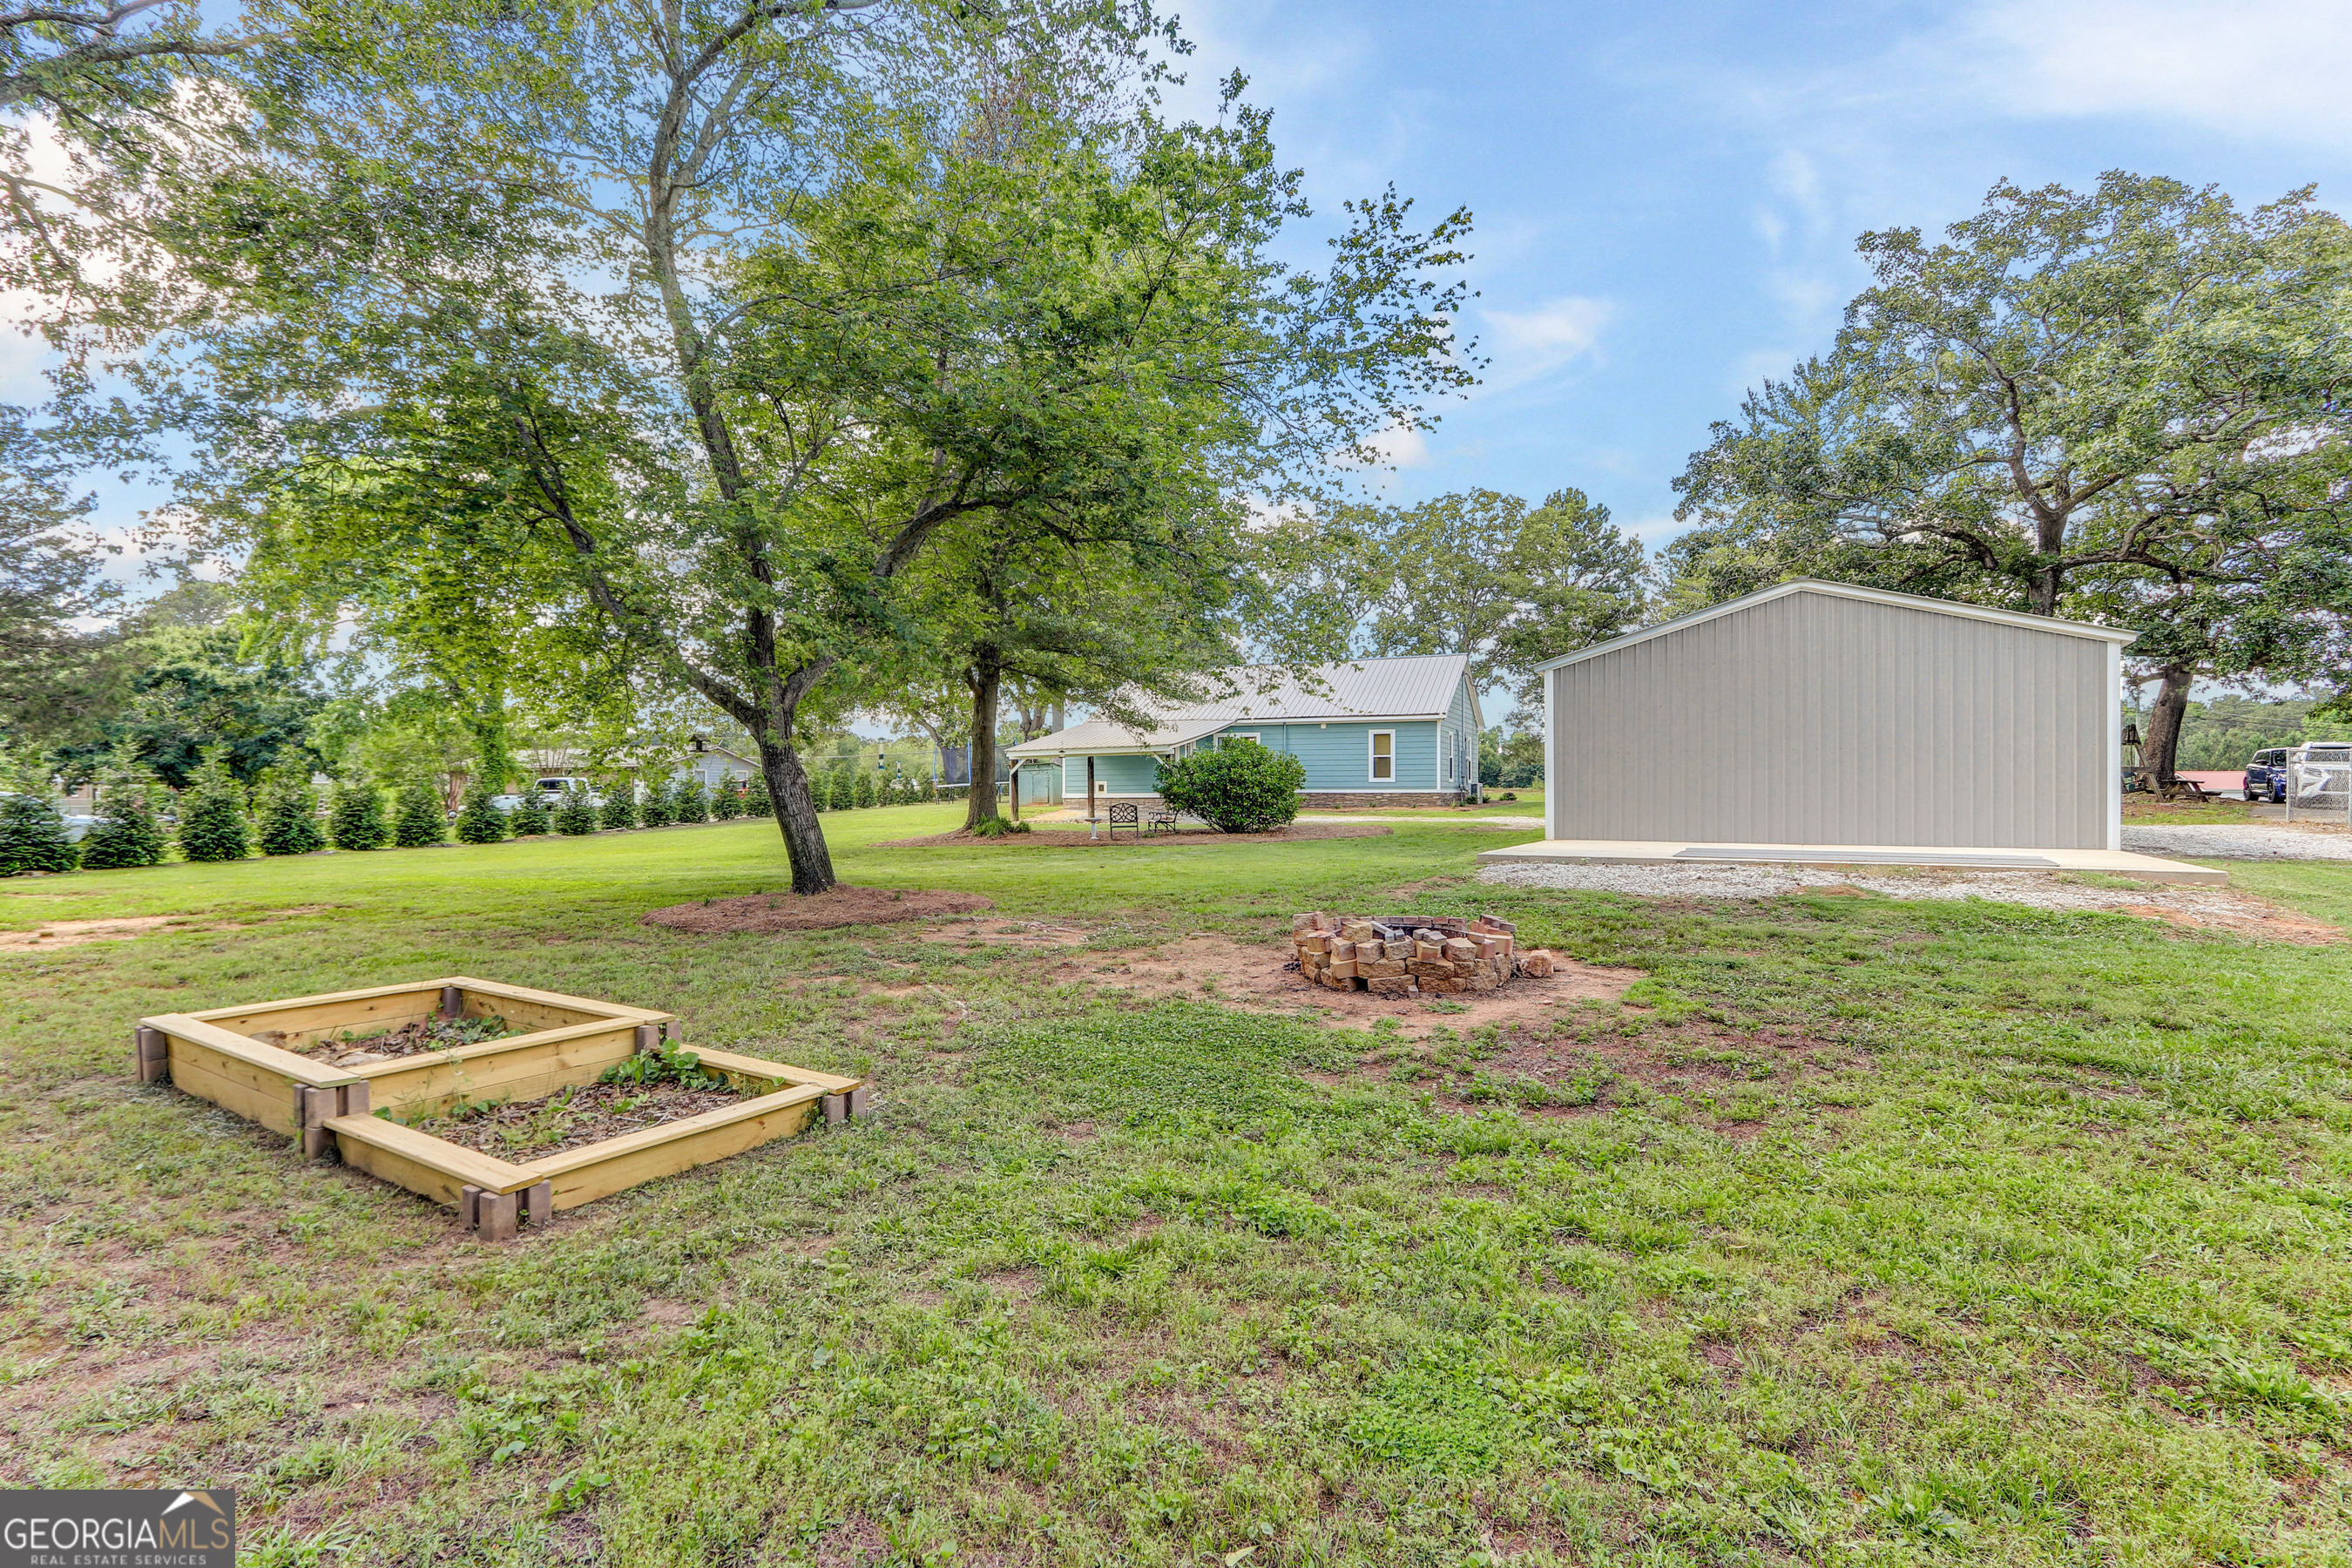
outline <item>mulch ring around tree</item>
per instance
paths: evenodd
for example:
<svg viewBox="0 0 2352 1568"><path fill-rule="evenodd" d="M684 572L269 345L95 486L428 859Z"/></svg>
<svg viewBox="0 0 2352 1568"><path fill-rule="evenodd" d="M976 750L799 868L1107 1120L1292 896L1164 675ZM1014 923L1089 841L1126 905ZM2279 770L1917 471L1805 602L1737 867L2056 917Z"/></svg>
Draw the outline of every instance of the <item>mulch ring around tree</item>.
<svg viewBox="0 0 2352 1568"><path fill-rule="evenodd" d="M976 894L936 889L898 889L837 885L825 892L800 897L786 891L696 901L655 910L641 916L642 922L695 933L770 932L815 930L910 921L986 910L993 907L992 900Z"/></svg>
<svg viewBox="0 0 2352 1568"><path fill-rule="evenodd" d="M876 843L872 847L972 847L1011 848L1108 848L1115 843L1122 848L1137 844L1167 843L1195 846L1221 842L1260 843L1384 836L1394 832L1388 825L1351 823L1296 823L1263 833L1228 834L1199 826L1144 833L1139 840L1124 823L1116 840L1110 838L1108 823L1097 825L1100 837L1089 839L1083 824L1064 823L1026 832L985 837L963 831Z"/></svg>

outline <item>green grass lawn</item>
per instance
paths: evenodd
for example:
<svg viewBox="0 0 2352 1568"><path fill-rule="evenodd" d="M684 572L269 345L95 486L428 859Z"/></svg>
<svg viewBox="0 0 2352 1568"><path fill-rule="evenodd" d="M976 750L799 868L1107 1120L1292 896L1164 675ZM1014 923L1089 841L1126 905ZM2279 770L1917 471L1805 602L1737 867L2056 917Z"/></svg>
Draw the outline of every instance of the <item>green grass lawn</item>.
<svg viewBox="0 0 2352 1568"><path fill-rule="evenodd" d="M1095 848L870 848L953 825L958 806L827 817L845 881L983 891L1004 921L1066 916L1094 934L1076 952L921 942L910 928L698 938L637 923L646 909L788 884L771 824L18 880L0 885L0 928L152 913L193 918L139 939L0 958L0 1486L234 1485L256 1563L750 1564L2352 1563L2352 948L2255 943L2112 915L1825 895L1717 904L1480 889L1468 874L1497 832L1410 819L1371 838ZM461 1240L447 1214L122 1070L135 1017L457 972L677 1010L691 1041L873 1077L878 1114L596 1203L505 1247ZM1123 963L1188 931L1271 934L1306 908L1509 912L1528 940L1644 973L1622 1004L1591 1005L1543 1037L1456 1030L1429 1014L1369 1032L1120 990ZM2352 925L2352 869L2235 866L2239 882L2321 919Z"/></svg>

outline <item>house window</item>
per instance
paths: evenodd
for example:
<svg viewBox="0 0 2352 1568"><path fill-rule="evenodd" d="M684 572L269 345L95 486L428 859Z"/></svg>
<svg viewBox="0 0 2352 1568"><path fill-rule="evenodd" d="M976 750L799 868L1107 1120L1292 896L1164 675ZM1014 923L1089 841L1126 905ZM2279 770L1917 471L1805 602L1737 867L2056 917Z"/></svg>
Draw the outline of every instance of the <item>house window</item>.
<svg viewBox="0 0 2352 1568"><path fill-rule="evenodd" d="M1370 777L1372 782L1392 782L1395 775L1394 731L1373 731L1370 737Z"/></svg>

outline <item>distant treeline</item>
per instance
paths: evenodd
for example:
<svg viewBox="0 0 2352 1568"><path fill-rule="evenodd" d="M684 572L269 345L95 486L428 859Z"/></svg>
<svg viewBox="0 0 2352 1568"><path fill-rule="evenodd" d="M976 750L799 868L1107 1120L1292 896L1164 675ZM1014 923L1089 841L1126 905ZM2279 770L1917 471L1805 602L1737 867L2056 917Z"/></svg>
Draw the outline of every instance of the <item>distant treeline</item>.
<svg viewBox="0 0 2352 1568"><path fill-rule="evenodd" d="M2318 702L2308 699L2272 700L2229 695L2208 702L2189 702L2176 767L2189 772L2242 769L2255 752L2269 748L2293 746L2307 741L2352 740L2352 725L2339 721L2313 721L2308 716ZM2137 719L2145 732L2147 722L2144 710Z"/></svg>

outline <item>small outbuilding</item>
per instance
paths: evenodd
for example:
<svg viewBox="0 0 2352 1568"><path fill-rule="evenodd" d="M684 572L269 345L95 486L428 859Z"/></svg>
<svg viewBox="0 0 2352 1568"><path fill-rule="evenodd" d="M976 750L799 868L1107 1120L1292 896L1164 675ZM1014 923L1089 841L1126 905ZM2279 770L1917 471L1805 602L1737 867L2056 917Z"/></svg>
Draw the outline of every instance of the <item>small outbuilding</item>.
<svg viewBox="0 0 2352 1568"><path fill-rule="evenodd" d="M2121 654L2128 631L1832 583L1800 579L1566 656L1545 664L1546 840L1482 858L1913 864L2128 870L2148 858L2121 854Z"/></svg>

